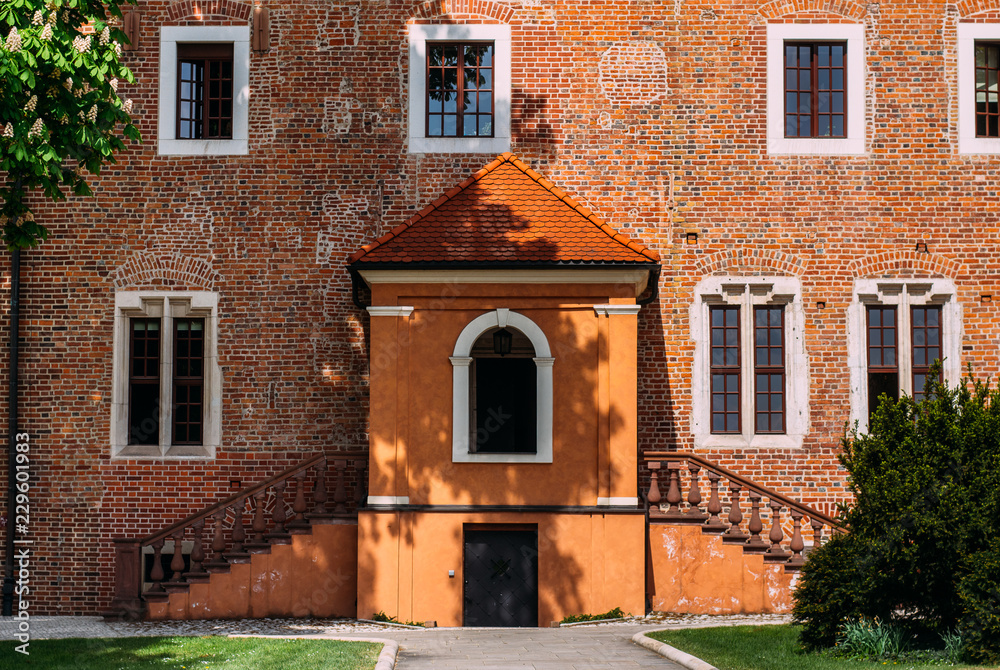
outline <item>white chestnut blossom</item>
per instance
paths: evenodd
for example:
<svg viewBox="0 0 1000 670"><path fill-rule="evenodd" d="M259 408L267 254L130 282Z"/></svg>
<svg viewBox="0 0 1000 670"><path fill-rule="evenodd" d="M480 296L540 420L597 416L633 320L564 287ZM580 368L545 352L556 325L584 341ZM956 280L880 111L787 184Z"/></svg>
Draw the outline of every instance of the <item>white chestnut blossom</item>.
<svg viewBox="0 0 1000 670"><path fill-rule="evenodd" d="M35 10L32 20L32 25L41 25L44 20L44 13L40 10Z"/></svg>
<svg viewBox="0 0 1000 670"><path fill-rule="evenodd" d="M112 78L109 83L112 89L116 94L118 90L118 85L119 83L117 78Z"/></svg>
<svg viewBox="0 0 1000 670"><path fill-rule="evenodd" d="M50 40L53 34L51 25L46 24L43 29L39 37L44 41Z"/></svg>
<svg viewBox="0 0 1000 670"><path fill-rule="evenodd" d="M3 133L3 137L8 138L14 138L14 130L12 124L8 122L5 127Z"/></svg>
<svg viewBox="0 0 1000 670"><path fill-rule="evenodd" d="M99 41L102 46L106 46L110 40L110 31L109 27L105 26L100 35Z"/></svg>
<svg viewBox="0 0 1000 670"><path fill-rule="evenodd" d="M25 111L35 111L37 103L37 95L32 95L31 97L24 107Z"/></svg>
<svg viewBox="0 0 1000 670"><path fill-rule="evenodd" d="M131 114L133 107L133 103L132 99L126 99L123 105L123 109L126 114Z"/></svg>
<svg viewBox="0 0 1000 670"><path fill-rule="evenodd" d="M43 132L45 127L43 122L41 118L37 118L29 131L28 136L29 139L36 136L40 136Z"/></svg>
<svg viewBox="0 0 1000 670"><path fill-rule="evenodd" d="M73 39L73 49L80 53L87 53L91 47L91 36L84 37L79 35Z"/></svg>
<svg viewBox="0 0 1000 670"><path fill-rule="evenodd" d="M21 37L18 32L16 27L12 27L6 42L6 49L13 53L19 52L21 47Z"/></svg>
<svg viewBox="0 0 1000 670"><path fill-rule="evenodd" d="M98 108L96 104L89 109L87 116L87 118L91 123L96 122L98 112Z"/></svg>

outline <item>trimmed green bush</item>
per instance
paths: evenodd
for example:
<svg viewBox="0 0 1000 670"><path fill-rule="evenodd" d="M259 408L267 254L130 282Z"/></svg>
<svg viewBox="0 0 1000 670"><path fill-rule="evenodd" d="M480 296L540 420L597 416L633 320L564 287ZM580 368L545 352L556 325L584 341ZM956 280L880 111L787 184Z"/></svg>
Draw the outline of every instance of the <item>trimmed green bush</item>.
<svg viewBox="0 0 1000 670"><path fill-rule="evenodd" d="M968 571L959 584L959 591L964 613L959 628L965 653L970 660L980 663L1000 663L1000 539L994 538L989 549L969 556L967 560Z"/></svg>
<svg viewBox="0 0 1000 670"><path fill-rule="evenodd" d="M982 630L983 655L1000 645L995 619L990 619L990 593L996 609L997 564L989 559L998 556L988 542L1000 534L1000 391L988 384L970 378L953 390L938 383L929 383L922 402L905 397L897 401L883 397L865 436L853 433L845 437L840 461L849 472L848 482L855 501L841 510L840 518L850 532L811 553L795 595L794 618L803 625L801 640L808 648L831 647L848 617L876 618L939 644L941 634L960 628L967 647L974 630Z"/></svg>

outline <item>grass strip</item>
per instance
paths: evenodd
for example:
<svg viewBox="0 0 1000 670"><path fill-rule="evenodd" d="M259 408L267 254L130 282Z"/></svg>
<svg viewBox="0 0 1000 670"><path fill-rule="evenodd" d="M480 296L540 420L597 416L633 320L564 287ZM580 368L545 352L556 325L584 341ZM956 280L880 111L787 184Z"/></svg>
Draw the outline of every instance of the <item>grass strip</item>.
<svg viewBox="0 0 1000 670"><path fill-rule="evenodd" d="M0 642L0 670L28 668L51 670L133 670L147 668L162 670L316 670L322 668L341 670L373 670L382 647L381 643L327 640L232 638L215 636L197 637L153 637L34 640L30 643L28 656L15 652L14 647L18 642Z"/></svg>
<svg viewBox="0 0 1000 670"><path fill-rule="evenodd" d="M799 626L790 625L763 625L658 631L647 635L695 656L723 670L853 670L857 669L940 670L947 668L958 670L970 670L981 666L952 666L944 663L930 664L906 661L867 661L833 657L828 655L803 653L798 641Z"/></svg>

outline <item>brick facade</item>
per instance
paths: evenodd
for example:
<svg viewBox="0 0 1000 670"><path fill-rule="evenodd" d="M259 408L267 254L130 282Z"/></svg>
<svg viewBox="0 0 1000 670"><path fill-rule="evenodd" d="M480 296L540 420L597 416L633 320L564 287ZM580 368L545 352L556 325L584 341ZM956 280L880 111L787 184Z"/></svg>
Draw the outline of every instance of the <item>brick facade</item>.
<svg viewBox="0 0 1000 670"><path fill-rule="evenodd" d="M829 513L845 495L845 480L835 458L849 411L846 317L855 278L944 277L954 281L962 311L962 360L980 376L1000 374L1000 299L996 262L1000 253L996 156L958 154L956 31L959 21L1000 21L1000 2L781 0L766 2L475 0L263 3L271 10L272 49L250 57L250 150L247 156L163 157L156 153L159 28L165 25L247 25L252 5L231 0L166 2L142 0L141 47L124 55L138 82L123 88L144 139L94 182L95 197L40 207L38 217L53 233L44 245L23 254L21 426L32 442L33 614L95 614L112 599L112 536L150 533L227 494L234 482L254 483L319 450L353 452L367 448L368 315L353 305L347 255L389 231L494 158L491 154L407 154L407 22L506 23L512 27L512 152L614 227L661 254L659 297L639 313L639 450L692 449L690 312L695 284L708 275L775 275L801 278L809 384L809 430L800 449L702 450L702 456ZM143 289L219 292L219 353L223 376L222 444L215 460L112 460L109 447L114 292ZM768 22L853 22L865 25L865 154L858 156L777 156L767 154L766 31ZM9 339L4 296L0 337ZM0 260L6 291L10 257Z"/></svg>

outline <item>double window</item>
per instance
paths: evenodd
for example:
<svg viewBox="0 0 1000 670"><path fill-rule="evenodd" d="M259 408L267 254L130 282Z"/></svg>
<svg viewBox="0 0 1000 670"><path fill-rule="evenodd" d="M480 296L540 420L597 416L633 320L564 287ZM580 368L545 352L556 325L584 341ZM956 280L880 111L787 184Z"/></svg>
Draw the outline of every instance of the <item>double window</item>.
<svg viewBox="0 0 1000 670"><path fill-rule="evenodd" d="M1000 42L975 41L974 45L975 61L975 121L976 137L985 138L1000 138L1000 90L998 90L998 75L1000 75Z"/></svg>
<svg viewBox="0 0 1000 670"><path fill-rule="evenodd" d="M849 309L848 351L851 380L852 419L864 430L882 395L895 399L905 394L919 400L923 397L924 387L935 361L941 363L938 379L953 384L958 382L960 375L960 307L954 302L955 290L953 283L946 279L888 280L865 279L855 281L855 300Z"/></svg>
<svg viewBox="0 0 1000 670"><path fill-rule="evenodd" d="M510 150L511 46L511 28L505 25L442 24L438 25L418 24L409 27L409 116L408 149L410 153L501 153Z"/></svg>
<svg viewBox="0 0 1000 670"><path fill-rule="evenodd" d="M807 424L808 379L802 337L804 325L799 279L787 277L719 277L708 277L695 288L696 301L692 308L691 329L696 348L693 376L693 432L697 447L800 446Z"/></svg>
<svg viewBox="0 0 1000 670"><path fill-rule="evenodd" d="M785 432L785 384L784 305L779 305L753 306L752 329L752 374L750 378L753 388L753 429L756 434L781 434ZM711 350L711 432L717 434L740 434L742 427L744 373L741 358L741 318L739 306L711 306L710 310Z"/></svg>
<svg viewBox="0 0 1000 670"><path fill-rule="evenodd" d="M216 355L217 295L213 293L131 292L116 294L112 436L112 455L120 457L212 457L219 442L221 381Z"/></svg>

